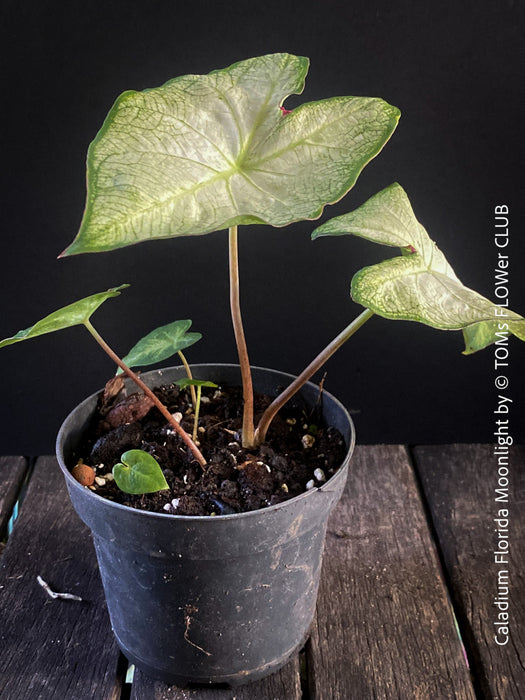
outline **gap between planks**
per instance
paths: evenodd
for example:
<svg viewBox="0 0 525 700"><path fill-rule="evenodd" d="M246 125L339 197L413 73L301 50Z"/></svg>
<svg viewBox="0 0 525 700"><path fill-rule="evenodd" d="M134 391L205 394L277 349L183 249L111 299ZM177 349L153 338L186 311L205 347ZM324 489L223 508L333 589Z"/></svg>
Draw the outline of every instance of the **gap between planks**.
<svg viewBox="0 0 525 700"><path fill-rule="evenodd" d="M42 457L37 460L17 522L0 562L0 646L0 697L10 700L21 698L52 698L116 700L120 697L123 683L119 652L110 628L91 536L72 509L62 475L54 458ZM83 603L50 599L35 580L39 573L55 590L72 592L82 597Z"/></svg>
<svg viewBox="0 0 525 700"><path fill-rule="evenodd" d="M451 593L459 618L481 698L488 700L520 700L525 697L525 581L523 564L525 557L525 446L513 446L509 452L509 487L508 504L495 501L498 475L498 458L492 445L447 445L418 447L414 451L417 465L451 587ZM510 594L509 598L510 636L507 645L498 645L494 639L498 610L493 603L498 593L498 572L508 571ZM510 550L507 564L501 565L495 561L494 551L498 551L498 526L494 521L500 508L508 508Z"/></svg>
<svg viewBox="0 0 525 700"><path fill-rule="evenodd" d="M311 697L317 700L378 699L421 700L454 698L458 700L474 700L475 696L459 638L456 633L454 619L414 474L406 449L400 446L361 446L356 448L344 496L328 527L327 547L315 626L311 635L309 660Z"/></svg>
<svg viewBox="0 0 525 700"><path fill-rule="evenodd" d="M9 522L11 518L16 504L23 489L27 476L30 472L30 460L24 457L0 456L0 540L6 537Z"/></svg>

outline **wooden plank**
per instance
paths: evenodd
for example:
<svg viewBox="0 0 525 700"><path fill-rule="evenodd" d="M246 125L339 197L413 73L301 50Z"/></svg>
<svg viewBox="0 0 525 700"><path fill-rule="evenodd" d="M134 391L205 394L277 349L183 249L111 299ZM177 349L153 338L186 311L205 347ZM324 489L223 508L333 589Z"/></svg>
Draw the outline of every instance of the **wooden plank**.
<svg viewBox="0 0 525 700"><path fill-rule="evenodd" d="M356 448L345 493L329 524L326 551L315 625L312 631L307 657L310 682L310 697L320 700L376 699L395 700L446 698L475 700L474 693L449 603L408 456L404 448L396 446L366 446Z"/></svg>
<svg viewBox="0 0 525 700"><path fill-rule="evenodd" d="M22 457L2 457L0 459L0 540L4 537L7 530L7 526L20 491L28 468L28 464L26 459Z"/></svg>
<svg viewBox="0 0 525 700"><path fill-rule="evenodd" d="M153 681L136 670L132 691L131 700L270 700L300 700L302 697L299 670L299 660L297 656L277 673L269 677L242 687L234 688L203 687L183 689L167 685L157 681Z"/></svg>
<svg viewBox="0 0 525 700"><path fill-rule="evenodd" d="M54 458L48 457L37 461L17 523L0 562L0 697L8 699L23 698L67 698L71 700L120 698L122 679L118 669L120 656L110 628L90 533L72 510L63 479ZM83 598L83 602L51 600L36 581L37 574L41 576L53 590L77 594Z"/></svg>
<svg viewBox="0 0 525 700"><path fill-rule="evenodd" d="M496 501L498 484L498 458L505 454L495 455L493 445L476 446L454 445L416 448L415 457L439 542L474 673L479 683L481 697L502 700L519 700L525 697L525 446L513 446L510 452L508 502ZM510 633L507 643L505 632L497 625L499 612L508 612ZM508 510L508 534L504 517L497 523L498 510ZM501 460L501 473L506 479L505 464ZM501 601L499 609L494 603L496 597ZM504 610L507 601L510 609Z"/></svg>

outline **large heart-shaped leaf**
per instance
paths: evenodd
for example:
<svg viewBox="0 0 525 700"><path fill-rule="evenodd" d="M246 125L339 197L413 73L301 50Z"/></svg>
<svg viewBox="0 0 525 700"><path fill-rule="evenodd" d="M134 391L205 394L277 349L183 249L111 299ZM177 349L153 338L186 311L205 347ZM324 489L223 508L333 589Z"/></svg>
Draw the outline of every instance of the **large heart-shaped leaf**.
<svg viewBox="0 0 525 700"><path fill-rule="evenodd" d="M352 279L352 298L385 318L418 321L439 329L450 330L464 329L466 355L474 352L506 336L510 332L525 341L525 319L512 311L504 309L461 283L443 254L417 220L404 190L396 183L377 194L355 211L332 219L316 229L311 236L353 234L385 245L402 247L403 255L360 270Z"/></svg>
<svg viewBox="0 0 525 700"><path fill-rule="evenodd" d="M304 104L288 113L280 108L287 95L302 93L309 59L286 54L274 54L246 60L206 75L186 75L144 92L126 91L115 103L88 152L88 190L86 208L80 232L64 254L108 250L150 239L207 233L239 224L265 223L281 227L294 221L319 217L325 204L337 201L352 187L364 166L380 151L396 127L400 111L378 98L338 97Z"/></svg>
<svg viewBox="0 0 525 700"><path fill-rule="evenodd" d="M180 320L157 328L139 340L122 361L129 367L144 366L164 361L178 352L192 345L203 337L199 332L187 332L192 325L192 320Z"/></svg>
<svg viewBox="0 0 525 700"><path fill-rule="evenodd" d="M126 289L129 285L125 284L118 287L109 289L105 292L100 293L89 296L60 309L52 313L29 328L20 331L13 336L0 341L0 348L5 346L41 335L74 326L84 324L106 299L119 295L122 289Z"/></svg>
<svg viewBox="0 0 525 700"><path fill-rule="evenodd" d="M143 450L134 449L126 452L121 456L121 463L117 463L113 468L112 472L117 486L123 491L129 494L139 495L147 493L152 493L169 488L160 466L155 458L151 455Z"/></svg>

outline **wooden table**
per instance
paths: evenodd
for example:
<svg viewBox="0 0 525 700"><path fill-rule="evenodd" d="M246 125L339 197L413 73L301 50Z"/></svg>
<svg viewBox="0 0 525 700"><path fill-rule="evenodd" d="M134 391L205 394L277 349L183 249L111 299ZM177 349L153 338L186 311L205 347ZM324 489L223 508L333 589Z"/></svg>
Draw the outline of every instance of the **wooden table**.
<svg viewBox="0 0 525 700"><path fill-rule="evenodd" d="M321 700L416 699L427 700L496 698L500 700L525 699L525 447L513 447L510 454L510 485L507 503L495 501L499 466L492 445L450 445L407 448L400 446L363 446L356 449L345 494L330 522L316 619L306 646L281 672L254 684L235 689L213 687L181 689L150 680L137 670L130 684L127 660L121 656L111 633L90 534L71 509L61 474L52 456L30 460L19 457L0 457L0 538L4 536L15 504L22 495L19 513L0 560L0 696L2 700L122 698L158 700L273 700L316 699ZM84 602L52 600L37 582L38 574L55 590L78 594ZM494 597L509 603L509 635L499 626ZM508 509L509 539L505 541L505 521L495 522L499 509ZM501 563L496 563L494 552L502 552Z"/></svg>

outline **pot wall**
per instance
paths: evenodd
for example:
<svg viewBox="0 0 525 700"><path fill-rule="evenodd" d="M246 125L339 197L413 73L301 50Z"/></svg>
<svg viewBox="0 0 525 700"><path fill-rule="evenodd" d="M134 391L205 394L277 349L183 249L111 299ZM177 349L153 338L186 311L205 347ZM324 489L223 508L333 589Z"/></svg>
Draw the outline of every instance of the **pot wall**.
<svg viewBox="0 0 525 700"><path fill-rule="evenodd" d="M67 467L75 462L74 452L84 427L97 402L94 394L71 413L61 428L57 442L57 453L75 509L92 531L113 630L124 655L151 676L181 685L191 682L225 682L233 685L255 680L281 667L303 644L314 614L327 519L343 490L354 439L350 416L334 397L323 392L324 421L340 430L350 448L342 468L324 485L283 503L253 512L225 516L196 517L151 513L133 509L103 499L74 481ZM193 365L194 376L224 384L240 384L239 367L231 365ZM273 395L293 379L289 374L253 368L254 389ZM183 367L146 373L141 377L151 386L173 381L185 375ZM298 400L312 407L318 399L318 387L309 383Z"/></svg>

